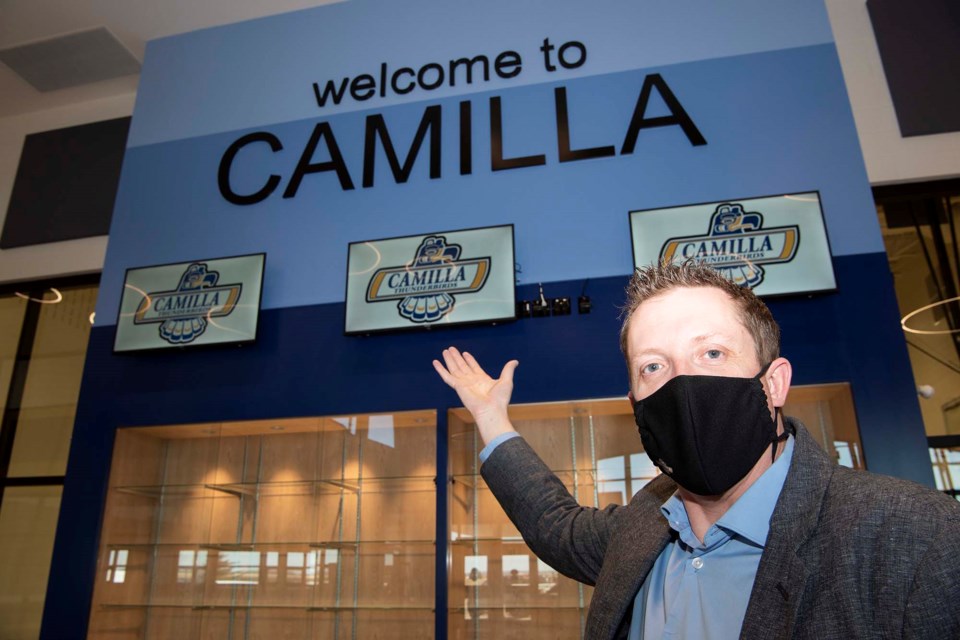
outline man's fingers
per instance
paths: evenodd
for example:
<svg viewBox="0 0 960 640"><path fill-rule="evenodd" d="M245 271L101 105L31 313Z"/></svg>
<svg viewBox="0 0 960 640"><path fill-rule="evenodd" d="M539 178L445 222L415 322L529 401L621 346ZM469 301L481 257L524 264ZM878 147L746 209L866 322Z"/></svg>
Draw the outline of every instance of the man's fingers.
<svg viewBox="0 0 960 640"><path fill-rule="evenodd" d="M432 364L434 368L440 376L443 381L447 384L452 387L454 386L454 378L441 363L437 360L433 360Z"/></svg>
<svg viewBox="0 0 960 640"><path fill-rule="evenodd" d="M447 368L450 373L456 375L460 373L465 366L462 358L456 348L451 347L442 351L443 358Z"/></svg>
<svg viewBox="0 0 960 640"><path fill-rule="evenodd" d="M516 360L512 360L506 363L500 375L500 381L503 382L512 384L515 370L520 363Z"/></svg>
<svg viewBox="0 0 960 640"><path fill-rule="evenodd" d="M471 380L478 382L482 380L490 380L490 377L472 355L466 351L462 353L454 347L448 347L442 351L445 368L438 360L433 360L434 367L448 385L453 386L456 382ZM504 367L501 373L501 380L512 384L514 372L519 363L517 360L510 360Z"/></svg>
<svg viewBox="0 0 960 640"><path fill-rule="evenodd" d="M471 354L467 352L463 352L462 356L467 366L475 373L486 375L485 371L483 369Z"/></svg>

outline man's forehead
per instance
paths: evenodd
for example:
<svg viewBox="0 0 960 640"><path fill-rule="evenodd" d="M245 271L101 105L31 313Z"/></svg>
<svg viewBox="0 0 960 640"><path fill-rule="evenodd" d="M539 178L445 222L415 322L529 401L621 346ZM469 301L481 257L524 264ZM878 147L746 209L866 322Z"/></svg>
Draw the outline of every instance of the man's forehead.
<svg viewBox="0 0 960 640"><path fill-rule="evenodd" d="M739 308L737 302L724 290L714 287L702 286L698 287L675 287L651 297L639 304L633 315L649 316L654 314L659 315L671 313L683 316L693 311L724 314L730 316L739 316Z"/></svg>
<svg viewBox="0 0 960 640"><path fill-rule="evenodd" d="M736 302L724 291L710 287L672 289L649 299L639 305L632 316L628 328L629 341L638 349L647 348L649 344L668 340L675 341L682 338L686 342L696 343L716 339L731 341L748 337Z"/></svg>

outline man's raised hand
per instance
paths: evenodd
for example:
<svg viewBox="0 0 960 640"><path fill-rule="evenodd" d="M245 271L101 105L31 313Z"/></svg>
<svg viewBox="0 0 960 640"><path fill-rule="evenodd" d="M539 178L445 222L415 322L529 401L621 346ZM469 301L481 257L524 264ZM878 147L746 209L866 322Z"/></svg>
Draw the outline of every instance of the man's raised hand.
<svg viewBox="0 0 960 640"><path fill-rule="evenodd" d="M514 430L506 413L512 393L514 372L519 363L515 359L506 363L498 379L492 379L469 353L462 353L452 346L442 351L443 365L437 360L433 360L433 366L445 383L456 391L462 403L474 417L483 440L486 443L502 433Z"/></svg>

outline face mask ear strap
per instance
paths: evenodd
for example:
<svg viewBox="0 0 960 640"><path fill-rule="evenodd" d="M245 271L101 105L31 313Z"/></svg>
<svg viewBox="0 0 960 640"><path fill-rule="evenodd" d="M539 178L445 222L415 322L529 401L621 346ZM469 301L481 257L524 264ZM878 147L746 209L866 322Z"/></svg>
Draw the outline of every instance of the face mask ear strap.
<svg viewBox="0 0 960 640"><path fill-rule="evenodd" d="M794 434L794 429L789 423L785 422L784 432L778 436L776 434L772 441L773 447L772 445L771 453L772 461L775 461L776 457L777 445L782 442L785 442L789 437L789 436ZM775 407L774 424L774 430L779 422L780 412L780 407Z"/></svg>
<svg viewBox="0 0 960 640"><path fill-rule="evenodd" d="M755 377L758 379L762 378L767 372L772 364L772 360L765 365L763 366Z"/></svg>

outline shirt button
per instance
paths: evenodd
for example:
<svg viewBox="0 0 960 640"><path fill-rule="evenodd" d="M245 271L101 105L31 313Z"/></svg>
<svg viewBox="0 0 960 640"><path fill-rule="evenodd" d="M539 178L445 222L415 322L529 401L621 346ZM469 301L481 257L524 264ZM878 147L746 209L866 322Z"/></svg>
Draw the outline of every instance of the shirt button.
<svg viewBox="0 0 960 640"><path fill-rule="evenodd" d="M704 563L700 557L693 559L692 564L693 568L697 570L701 569Z"/></svg>

